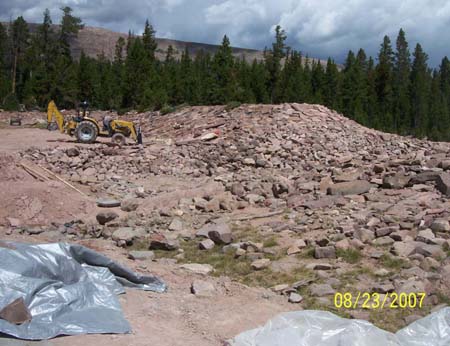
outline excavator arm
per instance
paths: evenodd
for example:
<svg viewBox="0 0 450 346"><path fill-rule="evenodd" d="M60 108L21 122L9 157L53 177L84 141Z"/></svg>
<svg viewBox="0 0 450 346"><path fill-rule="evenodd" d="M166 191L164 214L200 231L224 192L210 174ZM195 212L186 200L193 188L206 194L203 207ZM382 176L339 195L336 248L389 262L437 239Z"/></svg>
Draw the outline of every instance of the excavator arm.
<svg viewBox="0 0 450 346"><path fill-rule="evenodd" d="M64 118L57 108L57 107L54 101L50 101L48 105L47 116L47 123L48 127L53 121L53 117L61 133L64 133L65 129L64 128L65 121Z"/></svg>

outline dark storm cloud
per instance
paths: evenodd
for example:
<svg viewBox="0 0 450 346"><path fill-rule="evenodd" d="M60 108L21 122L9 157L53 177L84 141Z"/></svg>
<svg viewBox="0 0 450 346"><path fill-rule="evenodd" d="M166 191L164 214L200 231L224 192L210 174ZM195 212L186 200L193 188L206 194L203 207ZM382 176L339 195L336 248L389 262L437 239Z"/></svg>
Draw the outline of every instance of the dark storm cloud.
<svg viewBox="0 0 450 346"><path fill-rule="evenodd" d="M45 8L49 8L54 22L58 22L60 17L60 7L68 5L73 8L76 15L81 17L86 24L126 32L130 29L137 33L141 33L146 17L153 23L158 32L158 36L208 43L219 43L224 33L229 36L233 45L261 49L271 44L273 34L273 27L278 23L287 31L289 45L311 55L324 58L332 56L341 62L349 49L356 50L362 46L371 55L376 55L380 43L384 35L390 35L394 45L396 35L401 26L406 30L411 49L420 41L430 56L430 62L435 65L445 55L450 55L450 36L446 34L450 21L450 2L443 0L431 0L419 2L411 0L400 0L395 2L388 0L320 0L143 0L89 0L44 1L20 0L2 0L0 4L0 20L8 20L22 14L27 21L40 22Z"/></svg>

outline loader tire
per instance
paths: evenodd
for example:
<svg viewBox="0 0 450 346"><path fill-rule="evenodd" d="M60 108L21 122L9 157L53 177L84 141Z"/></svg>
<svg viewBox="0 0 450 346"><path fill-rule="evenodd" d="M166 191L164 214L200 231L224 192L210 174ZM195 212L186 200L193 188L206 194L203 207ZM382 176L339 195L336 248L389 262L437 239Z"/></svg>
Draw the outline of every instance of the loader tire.
<svg viewBox="0 0 450 346"><path fill-rule="evenodd" d="M126 144L126 137L121 133L115 133L112 137L112 142L117 145L122 146Z"/></svg>
<svg viewBox="0 0 450 346"><path fill-rule="evenodd" d="M83 121L78 124L78 125L75 130L75 135L77 139L80 143L93 143L96 139L98 135L98 130L95 124L89 121Z"/></svg>
<svg viewBox="0 0 450 346"><path fill-rule="evenodd" d="M47 128L50 131L54 131L58 130L58 124L55 122L50 122L52 123L48 123Z"/></svg>

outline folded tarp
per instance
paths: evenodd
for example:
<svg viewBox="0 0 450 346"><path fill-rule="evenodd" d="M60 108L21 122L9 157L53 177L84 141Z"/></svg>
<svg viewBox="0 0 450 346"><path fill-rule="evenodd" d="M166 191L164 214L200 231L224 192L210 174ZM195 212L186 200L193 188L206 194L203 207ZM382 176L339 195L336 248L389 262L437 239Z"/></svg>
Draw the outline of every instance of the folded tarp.
<svg viewBox="0 0 450 346"><path fill-rule="evenodd" d="M166 291L166 285L157 277L140 275L102 255L83 246L60 243L36 245L8 242L0 242L0 311L7 310L9 306L20 305L22 299L31 316L31 320L20 324L12 323L4 319L0 319L0 332L20 339L35 340L49 339L61 335L72 335L98 333L127 333L131 331L131 327L123 315L117 295L125 292L124 286L151 291L162 292Z"/></svg>
<svg viewBox="0 0 450 346"><path fill-rule="evenodd" d="M263 327L244 332L228 342L230 346L450 346L450 308L445 308L413 323L394 334L378 328L366 321L346 319L325 311L303 311L284 313L271 320Z"/></svg>

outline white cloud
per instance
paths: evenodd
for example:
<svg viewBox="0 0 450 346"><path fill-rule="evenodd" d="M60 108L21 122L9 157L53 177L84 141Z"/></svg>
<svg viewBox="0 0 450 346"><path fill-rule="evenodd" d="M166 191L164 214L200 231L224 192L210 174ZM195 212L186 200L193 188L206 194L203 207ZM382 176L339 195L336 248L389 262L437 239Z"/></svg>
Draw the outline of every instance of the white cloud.
<svg viewBox="0 0 450 346"><path fill-rule="evenodd" d="M342 55L349 49L355 50L361 47L367 48L370 54L376 54L379 44L385 34L391 35L394 45L396 35L401 27L405 29L413 46L418 41L422 42L426 49L432 50L436 47L448 46L447 51L439 50L440 58L445 54L450 54L450 37L443 37L443 33L450 22L450 3L445 0L433 0L423 1L419 4L416 0L400 0L395 2L390 0L380 0L375 2L371 0L278 0L253 1L249 0L225 0L211 6L205 10L207 22L226 26L239 42L239 35L245 36L255 25L255 21L265 21L266 27L270 29L270 34L266 31L266 37L271 37L275 26L279 24L286 30L291 45L313 54L328 55Z"/></svg>
<svg viewBox="0 0 450 346"><path fill-rule="evenodd" d="M210 43L219 43L224 33L229 36L233 45L260 48L270 45L273 39L275 25L280 24L287 32L289 45L313 56L327 57L332 55L342 61L343 57L349 49L357 50L361 47L365 48L370 55L375 55L384 35L390 35L394 45L396 35L401 26L405 29L411 47L420 41L436 65L443 55L450 55L450 36L446 35L450 22L450 2L446 0L424 0L419 3L415 0L379 0L375 2L371 0L126 0L44 0L37 2L33 0L0 0L0 20L7 20L23 15L27 21L40 22L45 8L50 8L53 20L56 24L60 18L59 6L66 5L73 7L75 15L80 16L87 25L100 26L124 32L131 30L140 33L147 18L154 24L158 34L170 34L173 38Z"/></svg>

